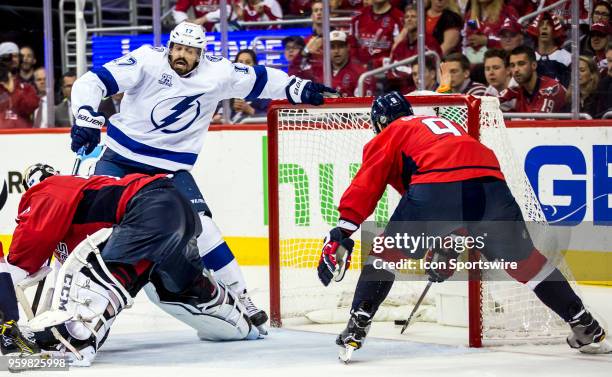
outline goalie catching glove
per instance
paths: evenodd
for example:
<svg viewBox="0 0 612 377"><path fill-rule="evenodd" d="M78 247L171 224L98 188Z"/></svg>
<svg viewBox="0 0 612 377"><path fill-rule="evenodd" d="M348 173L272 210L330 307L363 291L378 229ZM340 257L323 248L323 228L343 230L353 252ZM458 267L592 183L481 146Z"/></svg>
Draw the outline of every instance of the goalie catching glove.
<svg viewBox="0 0 612 377"><path fill-rule="evenodd" d="M354 241L348 237L357 229L356 225L346 221L341 220L336 228L333 228L324 239L324 244L317 270L319 279L324 286L328 286L332 279L337 282L341 281L344 277L346 270L350 267L351 257L354 246Z"/></svg>
<svg viewBox="0 0 612 377"><path fill-rule="evenodd" d="M290 103L294 105L296 104L303 103L318 106L324 104L324 96L337 94L337 91L322 84L299 78L293 77L285 89L287 98Z"/></svg>
<svg viewBox="0 0 612 377"><path fill-rule="evenodd" d="M72 141L71 146L71 150L76 153L81 147L85 147L85 154L90 154L100 142L101 128L105 125L106 121L105 117L100 113L95 112L90 106L82 106L78 111L75 117L75 123L72 127L71 132L71 137Z"/></svg>

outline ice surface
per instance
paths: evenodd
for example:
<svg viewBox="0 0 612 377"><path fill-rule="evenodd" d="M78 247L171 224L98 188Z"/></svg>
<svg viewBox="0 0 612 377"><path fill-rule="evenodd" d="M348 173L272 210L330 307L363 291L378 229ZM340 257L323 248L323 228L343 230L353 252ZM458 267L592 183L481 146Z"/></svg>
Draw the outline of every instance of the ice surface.
<svg viewBox="0 0 612 377"><path fill-rule="evenodd" d="M131 377L152 376L176 377L259 376L280 376L287 377L304 376L323 377L350 376L411 376L479 376L582 376L587 377L612 376L612 355L583 355L564 345L497 347L471 349L465 346L467 337L465 329L422 324L410 328L407 335L399 335L399 328L389 323L375 323L364 347L353 354L353 360L348 366L337 361L337 347L334 343L335 336L344 325L322 325L300 326L295 329L273 329L267 338L255 341L212 343L198 340L194 331L164 313L148 301L142 293L136 299L134 307L120 314L106 343L100 351L94 366L87 368L73 368L68 372L54 372L50 375ZM580 286L587 303L604 318L612 317L612 288ZM266 268L247 266L244 270L256 303L267 308L268 287Z"/></svg>

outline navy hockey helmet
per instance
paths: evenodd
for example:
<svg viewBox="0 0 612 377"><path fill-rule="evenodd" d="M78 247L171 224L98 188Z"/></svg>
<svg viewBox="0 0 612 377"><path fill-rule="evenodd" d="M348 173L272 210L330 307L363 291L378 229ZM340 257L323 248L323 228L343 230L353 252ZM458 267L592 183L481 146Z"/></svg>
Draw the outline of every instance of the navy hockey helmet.
<svg viewBox="0 0 612 377"><path fill-rule="evenodd" d="M392 92L376 97L373 102L371 110L371 121L374 132L378 134L391 123L400 117L414 115L412 107L408 101L397 91L392 91Z"/></svg>
<svg viewBox="0 0 612 377"><path fill-rule="evenodd" d="M60 174L51 166L46 164L38 163L39 164L32 165L27 168L23 174L23 180L22 182L26 190L37 184L41 182L45 179L51 176Z"/></svg>

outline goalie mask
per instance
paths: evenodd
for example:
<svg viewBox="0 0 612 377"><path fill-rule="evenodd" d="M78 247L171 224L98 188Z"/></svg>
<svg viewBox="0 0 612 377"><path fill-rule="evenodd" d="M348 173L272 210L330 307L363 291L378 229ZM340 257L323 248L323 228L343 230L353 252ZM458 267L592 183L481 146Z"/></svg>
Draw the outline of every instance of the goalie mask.
<svg viewBox="0 0 612 377"><path fill-rule="evenodd" d="M385 128L394 121L400 117L414 115L412 107L402 95L396 91L395 91L376 97L373 102L371 110L371 123L375 134L379 134Z"/></svg>
<svg viewBox="0 0 612 377"><path fill-rule="evenodd" d="M45 179L51 176L57 175L60 173L51 166L46 164L39 163L28 167L23 174L23 180L22 182L26 190L37 184L41 182Z"/></svg>

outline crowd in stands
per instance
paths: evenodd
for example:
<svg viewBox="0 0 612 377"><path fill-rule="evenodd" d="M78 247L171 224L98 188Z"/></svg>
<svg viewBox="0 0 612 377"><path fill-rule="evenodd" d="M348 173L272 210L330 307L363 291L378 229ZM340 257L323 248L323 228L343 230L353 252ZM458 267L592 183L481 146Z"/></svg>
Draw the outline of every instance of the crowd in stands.
<svg viewBox="0 0 612 377"><path fill-rule="evenodd" d="M612 109L612 0L580 0L579 89L572 88L571 79L571 22L570 1L519 24L519 18L545 6L553 4L556 0L425 0L425 89L445 93L498 96L503 110L509 112L571 112L571 96L579 96L580 111L599 119ZM287 37L282 40L288 73L317 81L323 82L323 40L329 39L331 49L332 85L342 96L374 95L391 90L400 90L404 95L416 90L418 82L417 42L418 26L416 0L330 0L330 14L334 17L351 17L349 24L333 23L331 34L323 35L323 2L319 0L228 0L227 12L232 29L260 30L284 28L276 21L291 18L310 18L313 30L308 35ZM37 60L32 48L4 41L0 47L0 128L45 127L47 111L45 80L46 73ZM220 17L219 0L177 0L172 12L175 23L188 20L199 24L208 31L217 30ZM60 87L54 105L56 127L71 126L70 91L76 77L75 72L66 72L58 81ZM230 105L231 121L238 122L249 116L263 116L266 112L267 101L247 102L236 98ZM103 100L101 109L108 117L120 110L121 94ZM386 72L368 77L360 90L357 80L364 72L399 62L403 62ZM252 50L241 50L234 60L249 65L257 64L257 53ZM268 21L265 25L240 25L246 21ZM214 120L222 121L219 113Z"/></svg>

